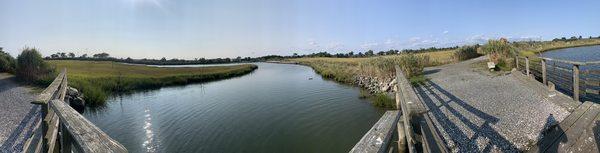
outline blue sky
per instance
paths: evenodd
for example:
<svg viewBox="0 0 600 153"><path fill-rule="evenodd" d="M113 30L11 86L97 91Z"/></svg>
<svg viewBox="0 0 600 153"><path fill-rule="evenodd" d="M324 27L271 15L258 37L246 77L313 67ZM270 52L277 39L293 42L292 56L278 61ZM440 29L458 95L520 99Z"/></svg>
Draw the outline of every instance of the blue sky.
<svg viewBox="0 0 600 153"><path fill-rule="evenodd" d="M439 47L479 43L491 38L505 37L515 40L529 39L538 40L546 40L564 36L600 36L600 0L565 1L551 0L544 1L528 0L482 0L476 1L452 0L272 0L86 0L1 0L0 5L0 46L14 56L18 55L20 49L26 46L38 48L44 56L57 52L73 52L77 54L91 54L103 51L118 57L147 58L183 58L190 59L202 57L211 58L219 57L256 56L271 54L290 55L295 52L302 54L320 51L337 52L415 48L435 46Z"/></svg>

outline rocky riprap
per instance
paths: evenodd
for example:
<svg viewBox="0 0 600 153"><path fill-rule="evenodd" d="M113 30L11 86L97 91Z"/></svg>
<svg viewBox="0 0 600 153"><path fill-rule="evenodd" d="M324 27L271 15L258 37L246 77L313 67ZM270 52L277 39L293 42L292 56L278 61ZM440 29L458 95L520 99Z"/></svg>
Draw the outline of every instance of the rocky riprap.
<svg viewBox="0 0 600 153"><path fill-rule="evenodd" d="M83 94L81 93L76 89L72 87L68 87L65 99L65 101L69 103L72 108L76 110L80 113L83 113L85 109L85 101L83 98Z"/></svg>
<svg viewBox="0 0 600 153"><path fill-rule="evenodd" d="M394 88L393 88L396 84L396 79L388 78L371 77L371 76L362 75L360 76L355 77L355 84L367 90L371 93L379 93L392 92Z"/></svg>

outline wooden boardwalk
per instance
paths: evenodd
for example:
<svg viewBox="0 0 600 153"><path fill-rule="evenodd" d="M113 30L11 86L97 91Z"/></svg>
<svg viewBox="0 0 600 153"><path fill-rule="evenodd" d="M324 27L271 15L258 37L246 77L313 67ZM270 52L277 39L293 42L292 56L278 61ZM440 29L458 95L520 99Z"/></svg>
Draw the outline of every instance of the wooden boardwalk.
<svg viewBox="0 0 600 153"><path fill-rule="evenodd" d="M544 136L537 146L528 152L599 152L600 134L600 105L592 102L586 102L581 105L565 119L557 125L554 125L545 132Z"/></svg>

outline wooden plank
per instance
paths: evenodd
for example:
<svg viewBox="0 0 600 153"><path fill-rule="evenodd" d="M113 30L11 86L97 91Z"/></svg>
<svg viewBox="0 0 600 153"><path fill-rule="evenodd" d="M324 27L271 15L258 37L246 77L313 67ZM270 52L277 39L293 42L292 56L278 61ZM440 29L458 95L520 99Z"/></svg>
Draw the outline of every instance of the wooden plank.
<svg viewBox="0 0 600 153"><path fill-rule="evenodd" d="M72 108L67 104L59 100L52 100L49 104L50 108L55 112L60 119L61 123L65 126L73 137L74 142L74 146L79 147L80 151L85 152L127 152L126 148L122 145L116 141L111 138L105 133Z"/></svg>
<svg viewBox="0 0 600 153"><path fill-rule="evenodd" d="M65 75L66 69L59 74L49 86L42 91L42 93L38 95L32 103L35 104L47 104L49 100L50 100L54 97L55 93L59 88L62 83L63 77L65 77Z"/></svg>
<svg viewBox="0 0 600 153"><path fill-rule="evenodd" d="M596 117L600 111L600 105L594 104L567 130L565 132L559 139L560 140L565 140L563 141L556 141L552 144L557 146L553 147L555 148L550 148L552 149L556 148L557 150L555 151L566 151L577 141L573 141L575 140L581 136L583 132L583 129L589 125ZM553 151L549 149L545 151L549 151L552 152Z"/></svg>
<svg viewBox="0 0 600 153"><path fill-rule="evenodd" d="M580 91L579 92L580 87L579 70L579 65L573 65L573 99L576 101L580 101L580 95L579 97Z"/></svg>
<svg viewBox="0 0 600 153"><path fill-rule="evenodd" d="M387 147L391 139L394 128L399 118L399 111L396 110L392 111L386 111L384 114L374 125L349 152L354 153L363 153L367 152L372 153L377 152L382 153L387 151Z"/></svg>
<svg viewBox="0 0 600 153"><path fill-rule="evenodd" d="M56 141L58 133L59 120L58 116L54 115L53 119L49 122L50 124L48 127L48 131L44 137L44 139L46 139L48 143L48 145L47 143L48 148L47 152L55 152L55 150L57 146Z"/></svg>
<svg viewBox="0 0 600 153"><path fill-rule="evenodd" d="M589 80L589 79L585 81L585 84L591 86L600 86L600 81L593 80Z"/></svg>
<svg viewBox="0 0 600 153"><path fill-rule="evenodd" d="M591 74L600 75L600 70L587 70L586 69L585 74Z"/></svg>
<svg viewBox="0 0 600 153"><path fill-rule="evenodd" d="M423 139L423 151L425 152L440 153L445 153L449 152L449 151L444 142L442 138L437 131L437 130L429 114L425 113L422 115L421 126L421 131Z"/></svg>
<svg viewBox="0 0 600 153"><path fill-rule="evenodd" d="M589 102L584 102L586 103L581 104L577 109L568 116L554 128L550 129L546 132L547 134L543 136L543 139L539 141L537 145L527 152L542 152L546 150L551 147L552 144L556 141L560 141L559 139L563 135L565 131L569 130L569 129L581 116L584 113L591 107L593 103Z"/></svg>
<svg viewBox="0 0 600 153"><path fill-rule="evenodd" d="M583 153L584 152L589 153L600 152L598 149L598 144L600 144L600 135L596 132L600 132L600 114L598 114L594 120L587 127L583 129L584 131L582 135L576 140L572 140L577 142L570 148L565 152L579 152Z"/></svg>
<svg viewBox="0 0 600 153"><path fill-rule="evenodd" d="M600 94L600 90L589 89L585 89L585 92L588 94L594 94L599 95Z"/></svg>
<svg viewBox="0 0 600 153"><path fill-rule="evenodd" d="M398 101L400 100L401 107L399 109L401 110L404 123L404 129L407 142L408 150L409 153L416 152L415 146L416 142L413 138L414 134L411 121L413 112L410 109L410 105L414 105L417 101L416 94L412 88L411 84L409 82L398 65L395 66L397 84L398 92L396 92L396 100Z"/></svg>
<svg viewBox="0 0 600 153"><path fill-rule="evenodd" d="M544 57L542 57L540 58L544 59L548 61L552 61L557 62L570 64L577 65L585 65L588 63L584 62L571 61L567 60L555 59ZM589 63L592 64L592 62Z"/></svg>

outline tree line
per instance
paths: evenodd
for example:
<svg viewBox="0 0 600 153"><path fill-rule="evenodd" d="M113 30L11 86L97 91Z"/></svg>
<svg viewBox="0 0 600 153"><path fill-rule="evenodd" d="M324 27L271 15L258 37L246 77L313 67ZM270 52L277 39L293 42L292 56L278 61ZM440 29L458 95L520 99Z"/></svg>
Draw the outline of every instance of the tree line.
<svg viewBox="0 0 600 153"><path fill-rule="evenodd" d="M555 38L551 41L572 41L584 39L582 36L572 36L569 38L563 37L559 38ZM596 37L589 36L588 39L600 39L600 36Z"/></svg>

